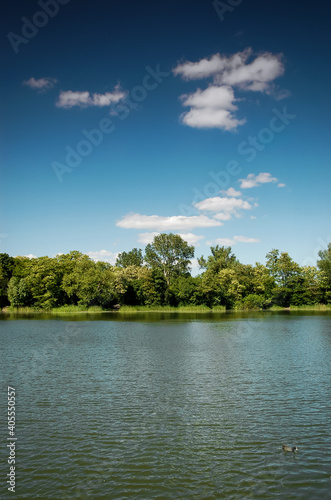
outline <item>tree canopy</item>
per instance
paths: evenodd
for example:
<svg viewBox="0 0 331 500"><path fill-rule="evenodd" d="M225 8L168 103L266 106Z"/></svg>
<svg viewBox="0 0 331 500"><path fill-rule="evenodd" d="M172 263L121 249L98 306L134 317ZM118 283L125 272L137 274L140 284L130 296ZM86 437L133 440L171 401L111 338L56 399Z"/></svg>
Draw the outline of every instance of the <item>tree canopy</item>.
<svg viewBox="0 0 331 500"><path fill-rule="evenodd" d="M128 252L123 252L118 254L115 265L119 267L138 266L142 266L143 264L143 254L141 249L140 249L135 248Z"/></svg>
<svg viewBox="0 0 331 500"><path fill-rule="evenodd" d="M109 310L117 304L126 305L159 306L163 305L180 306L184 305L251 309L266 308L275 305L283 307L331 303L331 246L320 252L317 266L300 266L285 252L273 249L266 256L266 264L245 265L238 261L231 247L217 246L210 248L210 255L199 259L201 273L195 277L190 275L191 260L194 256L194 248L178 235L164 233L155 236L153 242L146 246L145 254L137 248L119 254L114 266L105 262L95 262L88 256L76 251L50 258L11 257L7 254L0 254L0 288L1 306L28 307L47 310L64 306L100 307Z"/></svg>
<svg viewBox="0 0 331 500"><path fill-rule="evenodd" d="M149 268L161 270L165 278L167 285L169 285L172 277L188 274L190 270L191 259L194 257L194 247L187 244L179 235L162 233L154 237L153 243L147 245L145 251L145 260Z"/></svg>

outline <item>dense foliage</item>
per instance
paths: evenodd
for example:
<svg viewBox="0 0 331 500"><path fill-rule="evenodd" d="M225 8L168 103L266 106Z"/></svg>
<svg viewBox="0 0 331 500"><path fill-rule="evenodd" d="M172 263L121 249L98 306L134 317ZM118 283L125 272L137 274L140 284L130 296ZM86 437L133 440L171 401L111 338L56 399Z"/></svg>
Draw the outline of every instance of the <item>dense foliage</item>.
<svg viewBox="0 0 331 500"><path fill-rule="evenodd" d="M171 234L162 234L155 237L153 243L146 246L145 256L138 248L118 255L115 266L102 262L95 262L85 255L77 251L51 258L43 257L30 259L26 257L11 257L4 253L0 254L0 306L29 307L46 310L67 305L100 306L104 309L112 309L116 304L155 306L170 305L175 307L184 305L193 306L203 305L208 307L223 306L229 309L234 308L252 309L265 308L275 305L283 307L331 303L331 242L326 250L319 253L320 259L317 263L317 268L309 266L300 267L287 253L273 250L266 255L266 264L245 265L239 262L230 247L211 247L208 258L201 257L198 262L203 273L193 278L190 273L190 262L194 255L194 247L188 245L180 236Z"/></svg>

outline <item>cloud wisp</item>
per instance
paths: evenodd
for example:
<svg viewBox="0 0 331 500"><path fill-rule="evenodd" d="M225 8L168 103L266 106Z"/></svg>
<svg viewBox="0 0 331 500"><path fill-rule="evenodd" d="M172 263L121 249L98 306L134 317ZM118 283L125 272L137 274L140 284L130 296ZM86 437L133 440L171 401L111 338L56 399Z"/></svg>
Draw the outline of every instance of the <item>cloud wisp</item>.
<svg viewBox="0 0 331 500"><path fill-rule="evenodd" d="M22 84L29 87L34 90L38 91L39 92L45 92L53 88L57 82L58 81L54 78L49 77L45 77L38 79L34 79L36 78L32 77L28 80L24 80Z"/></svg>
<svg viewBox="0 0 331 500"><path fill-rule="evenodd" d="M106 250L103 250L99 251L93 251L87 252L87 254L91 259L95 261L95 262L100 261L106 262L112 265L114 265L116 261L118 254L119 253L114 253Z"/></svg>
<svg viewBox="0 0 331 500"><path fill-rule="evenodd" d="M214 240L211 240L206 242L208 245L212 245L231 246L235 245L237 243L259 243L260 241L259 239L250 237L242 236L237 235L239 236L235 236L232 238L218 238Z"/></svg>
<svg viewBox="0 0 331 500"><path fill-rule="evenodd" d="M173 74L187 81L197 80L207 78L213 79L206 90L197 89L194 93L181 95L182 105L192 108L181 115L182 123L195 128L217 128L230 131L247 122L245 118L238 119L235 114L239 107L235 103L239 100L235 97L234 90L261 92L274 96L278 100L289 96L288 91L279 91L274 83L275 79L283 75L285 70L281 55L268 52L261 53L254 56L252 48L248 48L243 51L234 54L228 57L217 53L208 58L204 58L196 62L187 61L179 64L173 69Z"/></svg>
<svg viewBox="0 0 331 500"><path fill-rule="evenodd" d="M203 215L191 216L181 216L183 215L175 216L144 215L137 213L129 213L116 223L117 226L127 229L146 229L160 231L188 231L197 228L202 228L222 226L221 222Z"/></svg>
<svg viewBox="0 0 331 500"><path fill-rule="evenodd" d="M247 189L260 186L260 185L269 183L278 183L278 186L279 187L285 187L285 183L279 183L278 178L274 177L269 173L265 172L256 175L252 173L248 174L247 178L245 179L239 179L241 189Z"/></svg>
<svg viewBox="0 0 331 500"><path fill-rule="evenodd" d="M201 210L205 210L214 212L223 211L227 211L232 212L236 209L243 209L248 210L252 208L252 206L248 202L241 199L235 198L222 197L216 196L218 197L214 197L208 198L195 204L195 207Z"/></svg>
<svg viewBox="0 0 331 500"><path fill-rule="evenodd" d="M125 91L121 90L119 86L116 86L113 92L107 92L104 94L94 93L92 94L88 91L72 91L70 90L61 92L56 103L57 107L65 109L69 109L76 106L83 108L91 106L100 107L106 107L115 104L124 99L127 95Z"/></svg>

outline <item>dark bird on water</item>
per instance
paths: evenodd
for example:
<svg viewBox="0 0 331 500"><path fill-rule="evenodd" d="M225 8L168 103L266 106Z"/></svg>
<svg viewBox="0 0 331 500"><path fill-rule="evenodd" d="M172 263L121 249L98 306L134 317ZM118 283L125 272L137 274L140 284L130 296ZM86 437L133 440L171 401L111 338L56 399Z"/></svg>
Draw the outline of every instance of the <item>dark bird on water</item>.
<svg viewBox="0 0 331 500"><path fill-rule="evenodd" d="M298 448L296 446L290 447L292 446L282 445L282 448L284 451L296 453L294 452L298 451Z"/></svg>

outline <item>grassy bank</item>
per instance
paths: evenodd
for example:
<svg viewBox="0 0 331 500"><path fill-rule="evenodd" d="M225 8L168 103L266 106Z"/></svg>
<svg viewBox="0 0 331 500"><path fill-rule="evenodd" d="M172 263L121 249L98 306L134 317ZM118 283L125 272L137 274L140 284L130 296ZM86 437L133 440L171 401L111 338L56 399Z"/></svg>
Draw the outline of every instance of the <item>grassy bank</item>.
<svg viewBox="0 0 331 500"><path fill-rule="evenodd" d="M181 306L177 307L169 306L134 306L124 305L119 309L104 310L99 306L94 306L88 307L80 305L68 305L55 308L49 310L32 308L27 307L21 308L17 308L10 306L2 309L2 313L17 314L32 314L39 313L58 314L97 313L103 313L110 312L118 314L124 313L151 312L172 312L189 313L196 312L200 313L221 312L226 312L225 306L215 306L213 309L203 305L199 306ZM314 305L292 306L285 308L274 306L264 311L320 311L331 311L331 304L318 304ZM230 311L237 312L262 311L262 309L241 309L237 308Z"/></svg>
<svg viewBox="0 0 331 500"><path fill-rule="evenodd" d="M19 314L38 313L49 313L54 314L65 313L63 314L72 313L96 313L113 312L118 314L123 313L150 312L225 312L226 310L225 306L217 306L212 309L202 305L200 306L181 306L177 307L169 306L134 306L124 305L119 309L104 310L99 306L94 306L88 307L80 305L69 305L51 309L49 310L24 307L26 308L18 308L10 306L3 309L2 312Z"/></svg>
<svg viewBox="0 0 331 500"><path fill-rule="evenodd" d="M315 305L309 305L295 306L291 306L288 308L283 308L275 306L271 307L270 310L280 310L301 311L331 311L331 304L317 304Z"/></svg>
<svg viewBox="0 0 331 500"><path fill-rule="evenodd" d="M120 308L119 312L126 312L124 313L137 312L225 312L226 310L225 306L217 306L211 309L206 306L200 305L202 306L180 306L176 307L168 306L127 306L125 305Z"/></svg>

